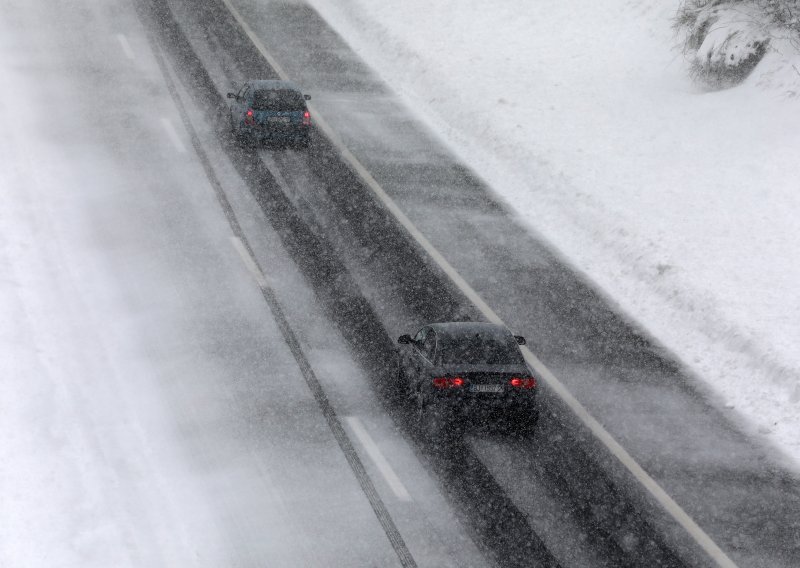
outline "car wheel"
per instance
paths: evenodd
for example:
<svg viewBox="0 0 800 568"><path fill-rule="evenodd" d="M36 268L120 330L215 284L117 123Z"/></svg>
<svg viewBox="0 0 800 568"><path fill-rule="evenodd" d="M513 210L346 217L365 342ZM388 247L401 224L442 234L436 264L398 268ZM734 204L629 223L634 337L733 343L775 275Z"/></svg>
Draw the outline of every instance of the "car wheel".
<svg viewBox="0 0 800 568"><path fill-rule="evenodd" d="M233 136L235 141L239 144L243 144L245 141L245 136L240 126L236 125L232 125L231 130Z"/></svg>
<svg viewBox="0 0 800 568"><path fill-rule="evenodd" d="M248 147L252 147L256 146L258 140L255 134L249 131L245 132L241 125L233 127L233 131L234 137L237 143L243 146Z"/></svg>
<svg viewBox="0 0 800 568"><path fill-rule="evenodd" d="M539 410L530 410L528 411L520 411L516 417L512 428L512 432L522 437L528 438L533 436L536 430L539 418Z"/></svg>
<svg viewBox="0 0 800 568"><path fill-rule="evenodd" d="M426 402L424 396L419 388L418 388L413 391L412 398L413 406L412 406L414 418L414 427L417 432L421 434L425 434Z"/></svg>
<svg viewBox="0 0 800 568"><path fill-rule="evenodd" d="M415 399L414 413L415 419L414 425L417 432L423 439L433 442L436 442L441 440L446 430L441 410L429 401L422 391L418 389Z"/></svg>
<svg viewBox="0 0 800 568"><path fill-rule="evenodd" d="M307 136L301 136L293 142L292 146L297 149L307 149L310 145L310 138Z"/></svg>
<svg viewBox="0 0 800 568"><path fill-rule="evenodd" d="M404 407L408 405L408 396L407 379L399 360L395 379L389 388L388 393L392 403Z"/></svg>

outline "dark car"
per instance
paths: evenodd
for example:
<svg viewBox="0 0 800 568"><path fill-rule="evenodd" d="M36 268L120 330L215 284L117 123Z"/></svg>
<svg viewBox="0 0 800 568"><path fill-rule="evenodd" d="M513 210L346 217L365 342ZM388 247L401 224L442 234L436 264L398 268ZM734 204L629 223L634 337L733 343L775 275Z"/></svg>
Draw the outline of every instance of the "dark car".
<svg viewBox="0 0 800 568"><path fill-rule="evenodd" d="M456 434L460 428L460 419L469 418L500 420L510 427L526 430L534 426L538 418L536 403L537 383L518 346L526 343L523 337L514 335L504 327L488 323L452 322L430 324L421 328L414 336L403 335L397 340L401 345L399 352L399 392L410 405L420 426L437 434L446 434L448 429L453 429Z"/></svg>
<svg viewBox="0 0 800 568"><path fill-rule="evenodd" d="M268 141L293 144L306 148L310 141L311 118L305 102L311 97L303 94L296 86L289 82L276 80L252 80L244 83L236 93L227 93L228 98L232 99L230 106L230 122L232 130L239 138L253 142Z"/></svg>

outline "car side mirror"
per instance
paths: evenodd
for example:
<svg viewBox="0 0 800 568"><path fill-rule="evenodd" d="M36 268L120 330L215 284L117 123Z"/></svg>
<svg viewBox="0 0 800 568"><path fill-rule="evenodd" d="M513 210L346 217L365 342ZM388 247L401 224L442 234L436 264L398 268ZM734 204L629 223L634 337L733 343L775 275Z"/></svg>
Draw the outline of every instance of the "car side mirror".
<svg viewBox="0 0 800 568"><path fill-rule="evenodd" d="M526 339L522 336L514 336L515 339L518 345L526 345Z"/></svg>
<svg viewBox="0 0 800 568"><path fill-rule="evenodd" d="M403 334L398 338L397 342L400 344L409 344L413 343L413 341L410 335L408 334Z"/></svg>
<svg viewBox="0 0 800 568"><path fill-rule="evenodd" d="M304 99L308 101L309 100L311 100L311 96L307 94L305 94L304 97Z"/></svg>
<svg viewBox="0 0 800 568"><path fill-rule="evenodd" d="M233 99L237 98L237 96L236 94L232 92L228 92L227 94L227 98L231 99L232 97Z"/></svg>

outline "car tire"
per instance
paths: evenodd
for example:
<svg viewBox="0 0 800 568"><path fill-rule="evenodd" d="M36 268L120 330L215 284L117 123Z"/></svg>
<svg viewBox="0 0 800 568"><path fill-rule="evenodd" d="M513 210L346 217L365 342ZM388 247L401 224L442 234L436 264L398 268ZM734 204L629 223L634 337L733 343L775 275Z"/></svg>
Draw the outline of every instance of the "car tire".
<svg viewBox="0 0 800 568"><path fill-rule="evenodd" d="M297 149L308 149L310 145L310 136L302 136L294 142L293 146Z"/></svg>
<svg viewBox="0 0 800 568"><path fill-rule="evenodd" d="M232 126L232 131L235 141L240 145L249 148L255 147L257 142L256 136L251 132L244 132L241 126Z"/></svg>
<svg viewBox="0 0 800 568"><path fill-rule="evenodd" d="M393 405L403 407L408 406L409 398L407 384L407 380L398 356L397 371L395 379L391 385L389 385L388 394Z"/></svg>
<svg viewBox="0 0 800 568"><path fill-rule="evenodd" d="M420 390L417 394L414 407L414 427L419 436L426 441L433 443L437 443L444 440L447 429L442 410L428 400Z"/></svg>
<svg viewBox="0 0 800 568"><path fill-rule="evenodd" d="M244 135L240 127L236 125L231 125L231 131L232 135L237 144L242 144L244 141Z"/></svg>
<svg viewBox="0 0 800 568"><path fill-rule="evenodd" d="M415 389L412 401L413 421L414 429L418 434L425 435L426 431L425 423L427 410L424 396L419 389Z"/></svg>
<svg viewBox="0 0 800 568"><path fill-rule="evenodd" d="M520 412L518 418L515 422L512 433L516 434L521 437L528 438L534 437L539 419L539 410L531 410L533 411Z"/></svg>

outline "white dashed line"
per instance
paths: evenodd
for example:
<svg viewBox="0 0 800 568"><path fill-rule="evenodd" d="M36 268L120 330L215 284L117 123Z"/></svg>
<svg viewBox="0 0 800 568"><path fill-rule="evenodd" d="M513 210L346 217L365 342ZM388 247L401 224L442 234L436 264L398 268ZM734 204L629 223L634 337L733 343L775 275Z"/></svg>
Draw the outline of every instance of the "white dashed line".
<svg viewBox="0 0 800 568"><path fill-rule="evenodd" d="M121 46L124 53L130 60L134 60L135 56L133 51L125 35L120 33L116 35L117 38Z"/></svg>
<svg viewBox="0 0 800 568"><path fill-rule="evenodd" d="M344 418L353 432L396 496L399 500L408 502L412 500L411 496L397 475L391 467L377 445L366 430L359 418L354 416L349 416Z"/></svg>
<svg viewBox="0 0 800 568"><path fill-rule="evenodd" d="M254 260L241 241L238 237L232 236L230 239L234 247L237 251L242 259L247 269L252 273L260 287L263 288L267 287L267 283L266 279Z"/></svg>
<svg viewBox="0 0 800 568"><path fill-rule="evenodd" d="M186 153L186 148L177 133L171 122L168 118L162 117L161 122L170 140L178 152L182 153Z"/></svg>

